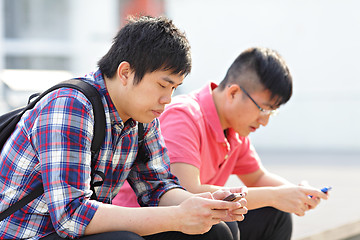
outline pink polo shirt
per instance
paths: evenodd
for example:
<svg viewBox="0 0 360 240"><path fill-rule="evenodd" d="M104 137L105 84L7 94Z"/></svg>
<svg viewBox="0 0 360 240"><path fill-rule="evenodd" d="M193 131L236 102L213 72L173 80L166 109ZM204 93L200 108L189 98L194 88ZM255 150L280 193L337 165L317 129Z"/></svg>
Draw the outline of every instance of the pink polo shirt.
<svg viewBox="0 0 360 240"><path fill-rule="evenodd" d="M182 95L174 97L171 104L169 104L164 112L160 117L161 129L168 151L171 163L179 162L190 164L200 169L200 179L202 184L209 184L223 186L226 182L231 174L235 174L240 175L254 172L259 169L261 164L259 157L251 143L249 137L240 137L233 129L229 129L226 138L222 129L212 96L212 90L218 86L214 82L197 91L193 92L187 95ZM120 192L113 201L113 204L125 206L137 206L136 197L129 185L122 187Z"/></svg>

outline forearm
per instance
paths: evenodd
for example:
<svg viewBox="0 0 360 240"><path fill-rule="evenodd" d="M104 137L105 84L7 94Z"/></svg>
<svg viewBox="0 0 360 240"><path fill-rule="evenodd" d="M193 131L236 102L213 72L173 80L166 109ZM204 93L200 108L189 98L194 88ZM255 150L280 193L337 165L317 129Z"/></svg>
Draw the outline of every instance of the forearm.
<svg viewBox="0 0 360 240"><path fill-rule="evenodd" d="M281 177L275 174L270 173L266 171L255 181L247 184L248 189L247 202L248 200L247 206L249 210L270 206L271 207L276 207L276 204L282 201L281 198L283 197L277 189L278 186L282 186L289 185L293 186L293 184Z"/></svg>
<svg viewBox="0 0 360 240"><path fill-rule="evenodd" d="M247 187L256 187L273 186L289 185L293 185L293 184L284 178L278 175L267 172L265 173L267 174L263 174L257 181L252 184L247 184Z"/></svg>
<svg viewBox="0 0 360 240"><path fill-rule="evenodd" d="M177 197L179 202L185 199L179 206L157 207L127 208L113 205L103 204L97 209L93 218L85 230L86 235L112 231L130 231L142 235L148 235L166 231L179 231L188 234L202 234L208 231L213 225L223 221L241 221L246 211L243 207L246 202L232 202L213 200L211 193L206 193L199 196L195 196L181 189L171 189L163 197L164 204L176 203L178 201L172 201L166 198ZM229 211L236 214L229 216Z"/></svg>
<svg viewBox="0 0 360 240"><path fill-rule="evenodd" d="M175 188L168 191L162 195L159 202L159 206L171 206L178 205L185 200L195 195L189 192L179 188Z"/></svg>
<svg viewBox="0 0 360 240"><path fill-rule="evenodd" d="M93 218L85 230L85 235L95 234L97 233L113 231L128 231L136 233L140 235L147 235L165 231L174 231L178 230L176 226L177 222L177 206L169 207L157 207L135 208L128 208L107 204L100 205Z"/></svg>
<svg viewBox="0 0 360 240"><path fill-rule="evenodd" d="M210 192L212 193L218 190L224 188L219 186L214 185L204 184L193 184L189 186L184 186L187 190L193 193L197 193Z"/></svg>
<svg viewBox="0 0 360 240"><path fill-rule="evenodd" d="M269 206L274 207L274 204L273 204L276 200L277 193L273 187L250 187L252 188L248 188L248 193L246 197L247 201L247 207L250 211L251 210L263 207L267 207Z"/></svg>

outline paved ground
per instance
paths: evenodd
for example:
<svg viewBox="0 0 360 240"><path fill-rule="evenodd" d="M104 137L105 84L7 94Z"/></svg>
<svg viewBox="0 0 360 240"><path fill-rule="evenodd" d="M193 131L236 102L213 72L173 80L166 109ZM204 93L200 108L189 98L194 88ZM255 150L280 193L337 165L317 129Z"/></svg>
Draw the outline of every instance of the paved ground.
<svg viewBox="0 0 360 240"><path fill-rule="evenodd" d="M259 152L265 166L269 170L282 176L295 183L299 183L302 180L306 180L313 186L321 188L328 185L333 187L329 200L323 202L314 210L309 211L304 217L293 216L294 224L293 240L320 240L325 239L329 240L336 239L360 240L360 237L349 238L355 235L360 235L360 156L360 152L354 153L290 153L279 153ZM227 185L236 185L237 179L235 178L230 178Z"/></svg>

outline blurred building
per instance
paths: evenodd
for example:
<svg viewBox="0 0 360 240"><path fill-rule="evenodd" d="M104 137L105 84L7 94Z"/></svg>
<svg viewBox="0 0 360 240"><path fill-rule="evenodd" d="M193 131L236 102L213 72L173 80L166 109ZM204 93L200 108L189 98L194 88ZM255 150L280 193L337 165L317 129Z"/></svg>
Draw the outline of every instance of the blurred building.
<svg viewBox="0 0 360 240"><path fill-rule="evenodd" d="M78 75L88 71L91 66L95 67L98 59L107 51L113 37L123 23L128 14L141 14L160 15L163 11L163 1L159 0L106 0L102 1L92 0L78 0L74 1L68 0L0 0L0 69L20 69L65 70Z"/></svg>
<svg viewBox="0 0 360 240"><path fill-rule="evenodd" d="M14 107L19 104L8 98L14 95L17 100L23 91L43 90L65 76L77 76L85 74L90 71L95 70L97 62L106 52L109 48L113 38L118 30L124 23L127 15L159 15L164 12L163 0L78 0L74 1L68 0L0 0L0 77L5 77L1 91L3 100L1 105L3 109ZM40 80L44 78L44 72L57 71L52 73L57 75L50 79L48 83L41 84ZM20 97L19 102L24 102Z"/></svg>

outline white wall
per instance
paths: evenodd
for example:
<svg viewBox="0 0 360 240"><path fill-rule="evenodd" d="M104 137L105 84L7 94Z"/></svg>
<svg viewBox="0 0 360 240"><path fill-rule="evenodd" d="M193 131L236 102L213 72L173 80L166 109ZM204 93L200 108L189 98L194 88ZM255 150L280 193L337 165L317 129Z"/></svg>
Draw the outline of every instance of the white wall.
<svg viewBox="0 0 360 240"><path fill-rule="evenodd" d="M224 76L227 69L238 54L247 47L258 46L269 47L277 50L286 60L292 73L294 81L294 93L292 99L284 106L280 108L281 113L270 121L268 127L260 129L251 136L258 149L293 150L360 151L360 85L358 69L360 50L360 2L347 0L343 1L329 0L294 0L290 1L282 0L271 1L267 0L250 1L228 0L219 1L211 0L167 0L167 15L174 20L175 24L186 32L192 47L193 65L193 70L179 91L186 92L198 88L208 81L220 82Z"/></svg>

